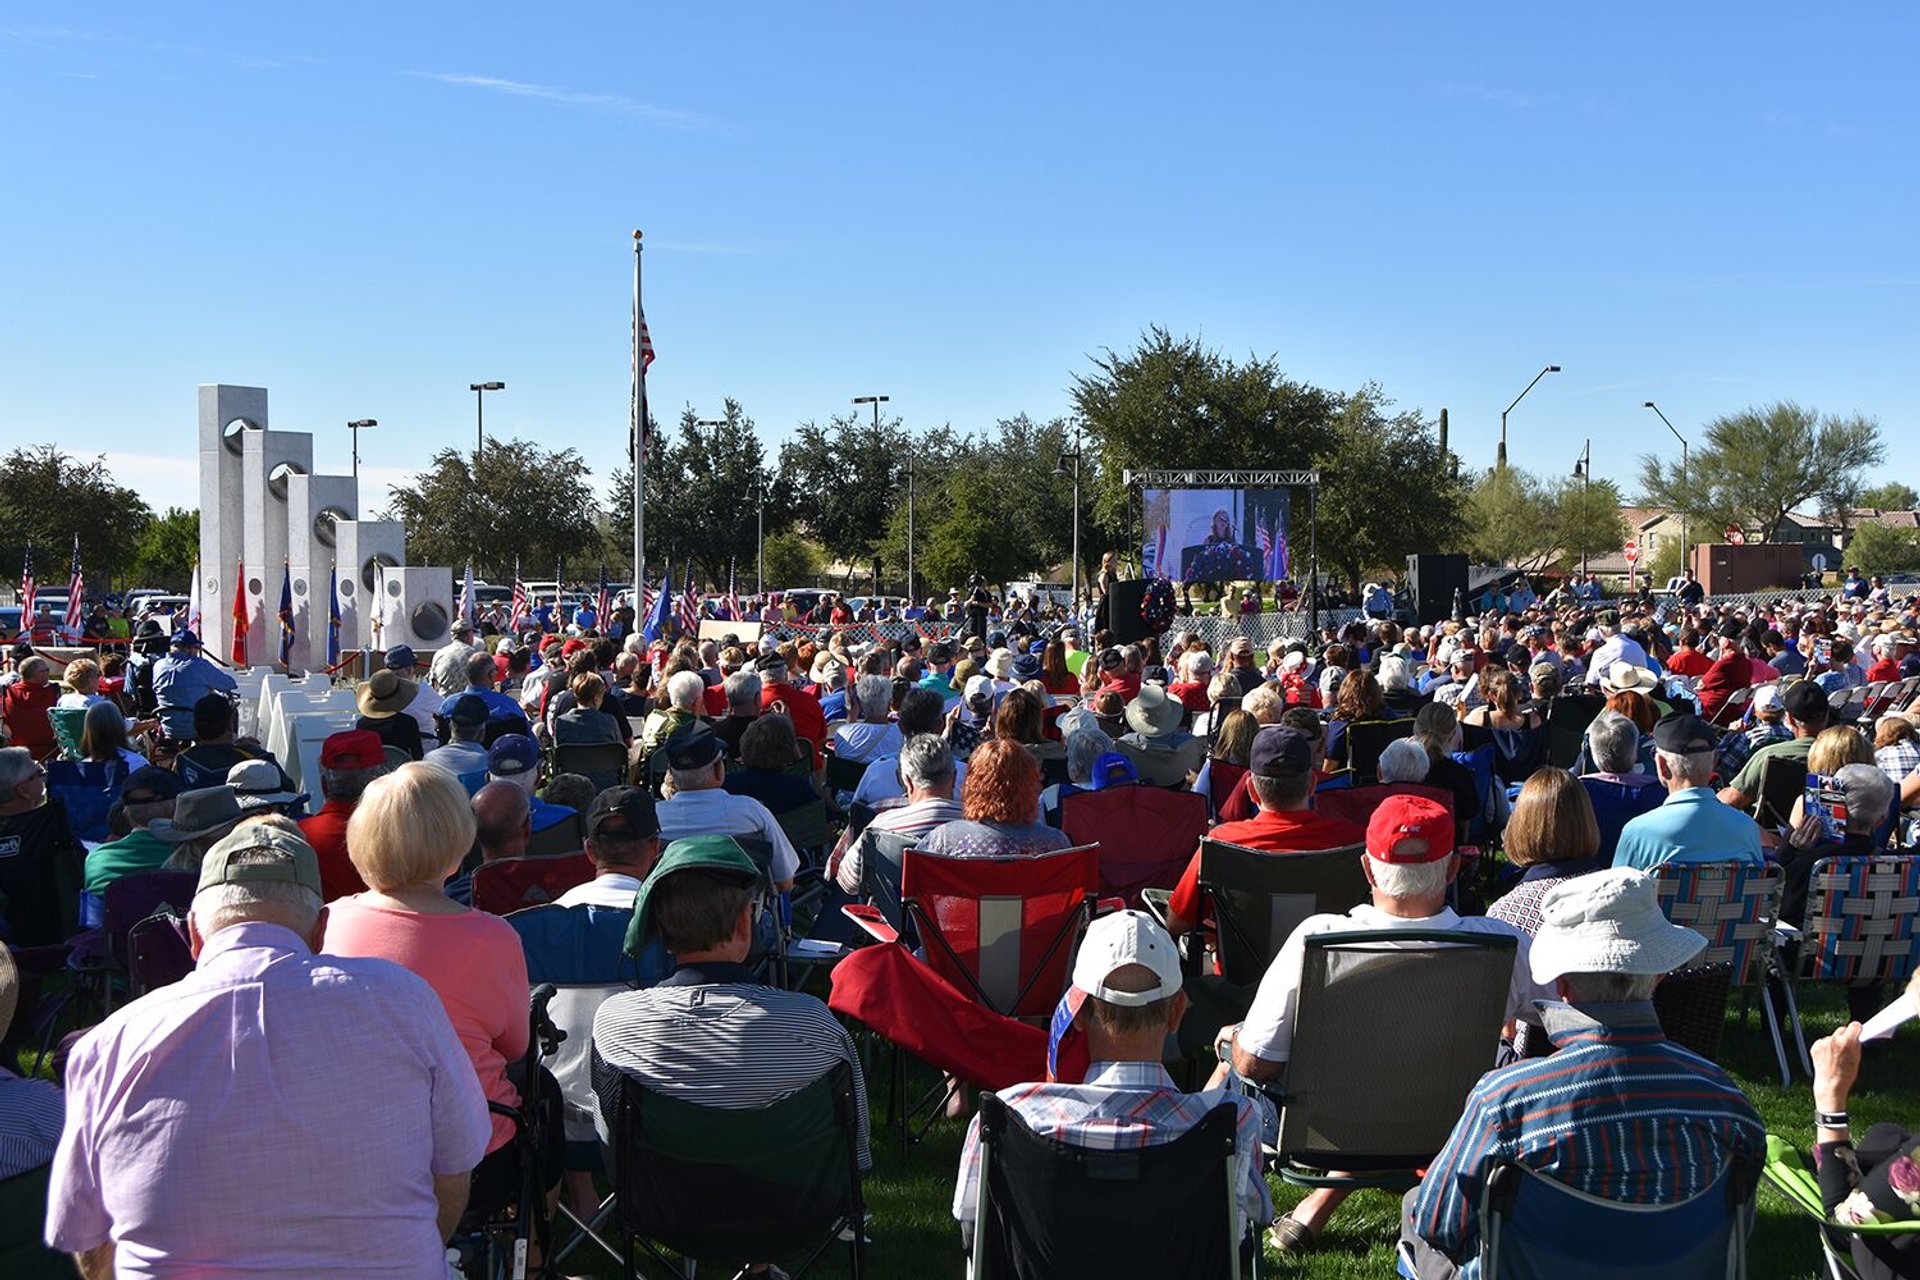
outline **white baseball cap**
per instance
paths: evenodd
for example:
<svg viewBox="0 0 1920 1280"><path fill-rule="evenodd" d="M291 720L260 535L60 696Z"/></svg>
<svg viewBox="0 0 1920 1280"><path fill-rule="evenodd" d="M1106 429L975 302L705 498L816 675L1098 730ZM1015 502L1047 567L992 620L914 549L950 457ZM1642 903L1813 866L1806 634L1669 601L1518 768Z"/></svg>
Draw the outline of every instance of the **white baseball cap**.
<svg viewBox="0 0 1920 1280"><path fill-rule="evenodd" d="M1122 910L1096 919L1087 930L1074 965L1071 984L1096 1000L1119 1006L1140 1007L1176 994L1183 987L1180 958L1174 939L1149 915L1139 910ZM1155 985L1146 991L1123 991L1111 989L1105 984L1112 972L1131 965L1145 966L1155 975Z"/></svg>

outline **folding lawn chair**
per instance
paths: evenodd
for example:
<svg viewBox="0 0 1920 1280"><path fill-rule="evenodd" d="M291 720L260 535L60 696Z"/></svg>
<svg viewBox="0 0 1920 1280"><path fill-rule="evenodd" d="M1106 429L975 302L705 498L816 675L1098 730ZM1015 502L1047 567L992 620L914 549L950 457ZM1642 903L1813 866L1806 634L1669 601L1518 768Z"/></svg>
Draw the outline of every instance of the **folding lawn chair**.
<svg viewBox="0 0 1920 1280"><path fill-rule="evenodd" d="M557 743L552 750L553 773L573 773L585 776L593 783L596 792L624 784L629 766L628 750L623 743Z"/></svg>
<svg viewBox="0 0 1920 1280"><path fill-rule="evenodd" d="M1766 1182L1787 1199L1792 1206L1815 1221L1826 1266L1831 1280L1859 1280L1862 1269L1859 1253L1871 1251L1877 1241L1920 1236L1920 1219L1859 1224L1837 1222L1826 1210L1816 1175L1793 1145L1779 1136L1767 1135L1767 1159L1762 1171Z"/></svg>
<svg viewBox="0 0 1920 1280"><path fill-rule="evenodd" d="M832 844L827 803L824 799L818 799L776 815L776 821L802 859L803 865L818 868L824 864L825 854Z"/></svg>
<svg viewBox="0 0 1920 1280"><path fill-rule="evenodd" d="M526 857L550 857L578 853L585 848L585 830L584 815L576 813L543 829L534 831L529 841Z"/></svg>
<svg viewBox="0 0 1920 1280"><path fill-rule="evenodd" d="M591 858L583 852L556 856L528 856L483 862L473 871L471 901L476 909L500 915L551 902L570 889L594 879L595 869Z"/></svg>
<svg viewBox="0 0 1920 1280"><path fill-rule="evenodd" d="M1758 784L1758 795L1754 813L1755 819L1763 828L1780 829L1788 824L1794 803L1805 791L1808 772L1806 760L1774 754L1761 760Z"/></svg>
<svg viewBox="0 0 1920 1280"><path fill-rule="evenodd" d="M1746 1274L1746 1246L1754 1215L1754 1195L1759 1175L1756 1161L1730 1161L1715 1181L1685 1201L1668 1204L1635 1204L1612 1201L1581 1192L1512 1160L1501 1160L1490 1169L1479 1206L1480 1250L1476 1258L1480 1280L1614 1280L1622 1276L1647 1275L1669 1280L1741 1280ZM1413 1276L1403 1248L1399 1266L1402 1275Z"/></svg>
<svg viewBox="0 0 1920 1280"><path fill-rule="evenodd" d="M54 707L48 710L48 719L62 757L70 762L85 759L81 747L87 709Z"/></svg>
<svg viewBox="0 0 1920 1280"><path fill-rule="evenodd" d="M1511 935L1439 930L1383 930L1321 934L1305 939L1294 1035L1283 1079L1263 1087L1280 1110L1276 1165L1283 1179L1296 1185L1407 1188L1444 1145L1474 1084L1492 1067L1506 1010L1518 939ZM1418 1053L1419 1071L1406 1070L1409 1054Z"/></svg>
<svg viewBox="0 0 1920 1280"><path fill-rule="evenodd" d="M1793 970L1782 983L1802 1062L1811 1077L1812 1065L1794 994L1794 982L1799 979L1859 987L1906 981L1920 964L1920 856L1864 855L1823 858L1813 865Z"/></svg>
<svg viewBox="0 0 1920 1280"><path fill-rule="evenodd" d="M1379 757L1391 742L1411 736L1415 723L1409 719L1355 721L1347 724L1344 732L1347 766L1354 774L1357 783L1371 783L1376 780Z"/></svg>
<svg viewBox="0 0 1920 1280"><path fill-rule="evenodd" d="M1215 924L1215 948L1219 963L1219 976L1204 975L1197 980L1229 1015L1222 1022L1244 1016L1255 989L1289 935L1310 915L1343 913L1368 900L1370 891L1361 860L1363 848L1360 844L1313 852L1270 853L1207 838L1201 842L1198 881Z"/></svg>
<svg viewBox="0 0 1920 1280"><path fill-rule="evenodd" d="M49 800L65 810L70 831L78 839L94 845L109 839L107 827L109 811L118 799L120 788L130 772L125 761L118 759L103 762L55 758L46 763L46 787Z"/></svg>
<svg viewBox="0 0 1920 1280"><path fill-rule="evenodd" d="M1074 1145L1036 1134L1020 1116L992 1094L981 1097L979 1192L970 1276L975 1280L1051 1280L1056 1277L1102 1277L1108 1280L1155 1277L1238 1277L1243 1232L1234 1165L1236 1110L1230 1103L1216 1106L1192 1128L1167 1143L1110 1151ZM1155 1224L1151 1231L1125 1229L1128 1223Z"/></svg>
<svg viewBox="0 0 1920 1280"><path fill-rule="evenodd" d="M1754 693L1752 686L1735 690L1716 710L1711 716L1706 717L1713 726L1721 728L1728 727L1739 722L1745 715Z"/></svg>
<svg viewBox="0 0 1920 1280"><path fill-rule="evenodd" d="M1207 828L1207 799L1193 792L1179 792L1144 786L1122 786L1076 793L1061 800L1061 830L1075 845L1095 845L1100 849L1099 888L1102 896L1124 898L1129 906L1138 907L1142 889L1174 887Z"/></svg>
<svg viewBox="0 0 1920 1280"><path fill-rule="evenodd" d="M1600 836L1598 855L1610 864L1621 832L1627 822L1660 806L1667 794L1665 788L1657 783L1635 787L1601 778L1583 776L1578 780L1592 803Z"/></svg>
<svg viewBox="0 0 1920 1280"><path fill-rule="evenodd" d="M609 1121L612 1143L605 1156L613 1175L616 1224L627 1280L635 1277L634 1250L637 1244L678 1280L692 1280L695 1259L736 1268L805 1254L792 1276L802 1277L844 1234L854 1280L863 1275L865 1210L857 1138L858 1099L851 1065L844 1063L779 1101L751 1109L712 1107L663 1095L623 1072Z"/></svg>
<svg viewBox="0 0 1920 1280"><path fill-rule="evenodd" d="M1792 1083L1777 1013L1767 983L1783 875L1778 865L1758 867L1729 862L1668 862L1653 869L1659 901L1669 920L1703 935L1708 947L1689 968L1669 976L1656 995L1666 997L1661 1019L1669 1038L1713 1061L1717 1059L1727 999L1732 989L1741 991L1744 1003L1758 995L1785 1088ZM1724 979L1700 972L1711 967L1724 970Z"/></svg>
<svg viewBox="0 0 1920 1280"><path fill-rule="evenodd" d="M1414 783L1360 783L1356 780L1356 786L1315 793L1313 804L1315 811L1328 817L1339 819L1364 830L1374 812L1387 798L1397 795L1420 796L1442 805L1451 816L1454 806L1454 796L1450 790Z"/></svg>
<svg viewBox="0 0 1920 1280"><path fill-rule="evenodd" d="M561 1123L559 1100L548 1096L539 1060L554 1055L562 1038L546 1011L556 989L550 984L533 987L529 1000L530 1032L527 1051L518 1064L523 1074L518 1107L489 1101L489 1113L508 1116L513 1122L518 1169L517 1187L504 1204L469 1204L449 1242L461 1253L463 1275L491 1280L526 1280L530 1244L537 1243L542 1259L551 1259L551 1224L547 1212L548 1174L559 1175L549 1164L549 1152L556 1139L551 1129ZM542 1274L551 1274L550 1267L543 1263Z"/></svg>
<svg viewBox="0 0 1920 1280"><path fill-rule="evenodd" d="M843 759L834 753L828 753L825 758L825 784L830 793L851 795L857 789L865 775L869 762Z"/></svg>
<svg viewBox="0 0 1920 1280"><path fill-rule="evenodd" d="M1233 764L1215 757L1209 764L1208 815L1210 820L1218 820L1220 810L1248 772L1247 766Z"/></svg>
<svg viewBox="0 0 1920 1280"><path fill-rule="evenodd" d="M1604 700L1577 695L1556 698L1549 704L1545 719L1547 763L1557 768L1570 769L1578 758L1584 743L1586 729L1604 707Z"/></svg>

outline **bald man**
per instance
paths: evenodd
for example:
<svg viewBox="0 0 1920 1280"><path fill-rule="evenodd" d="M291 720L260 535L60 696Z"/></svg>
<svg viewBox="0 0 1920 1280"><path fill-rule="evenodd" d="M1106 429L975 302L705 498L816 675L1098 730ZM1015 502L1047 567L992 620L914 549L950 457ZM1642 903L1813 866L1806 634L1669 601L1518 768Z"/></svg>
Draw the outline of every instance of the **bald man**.
<svg viewBox="0 0 1920 1280"><path fill-rule="evenodd" d="M471 806L476 822L476 835L484 862L525 856L531 837L531 807L526 792L515 782L502 780L488 783L472 797Z"/></svg>

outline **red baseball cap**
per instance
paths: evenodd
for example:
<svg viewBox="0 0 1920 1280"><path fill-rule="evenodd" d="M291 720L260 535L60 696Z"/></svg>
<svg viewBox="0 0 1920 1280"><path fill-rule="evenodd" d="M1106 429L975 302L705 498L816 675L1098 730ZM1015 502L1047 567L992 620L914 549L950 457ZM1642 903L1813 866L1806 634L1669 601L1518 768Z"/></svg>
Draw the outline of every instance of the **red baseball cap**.
<svg viewBox="0 0 1920 1280"><path fill-rule="evenodd" d="M386 763L383 741L372 730L350 730L331 735L324 740L321 756L321 767L332 769L361 769L378 767Z"/></svg>
<svg viewBox="0 0 1920 1280"><path fill-rule="evenodd" d="M1450 855L1454 848L1454 822L1445 807L1433 800L1415 795L1394 795L1387 798L1372 814L1366 831L1366 849L1369 856L1383 862L1403 864L1422 864L1438 861Z"/></svg>
<svg viewBox="0 0 1920 1280"><path fill-rule="evenodd" d="M585 650L589 647L586 641L578 638L569 638L561 645L561 653L563 658L571 657L575 653Z"/></svg>

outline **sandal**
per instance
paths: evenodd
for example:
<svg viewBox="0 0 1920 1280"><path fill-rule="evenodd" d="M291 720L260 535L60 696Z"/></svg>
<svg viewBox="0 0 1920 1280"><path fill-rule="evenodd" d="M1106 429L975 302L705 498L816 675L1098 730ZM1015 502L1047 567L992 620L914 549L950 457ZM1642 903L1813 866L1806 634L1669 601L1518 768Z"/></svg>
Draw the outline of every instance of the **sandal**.
<svg viewBox="0 0 1920 1280"><path fill-rule="evenodd" d="M1298 1255L1311 1251L1317 1242L1317 1232L1286 1214L1274 1220L1269 1231L1269 1240L1282 1255Z"/></svg>

